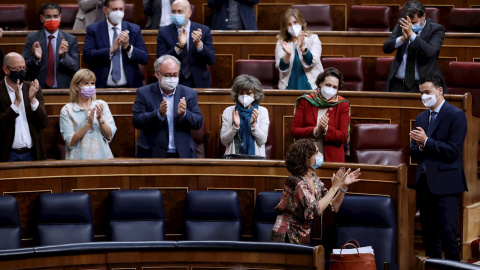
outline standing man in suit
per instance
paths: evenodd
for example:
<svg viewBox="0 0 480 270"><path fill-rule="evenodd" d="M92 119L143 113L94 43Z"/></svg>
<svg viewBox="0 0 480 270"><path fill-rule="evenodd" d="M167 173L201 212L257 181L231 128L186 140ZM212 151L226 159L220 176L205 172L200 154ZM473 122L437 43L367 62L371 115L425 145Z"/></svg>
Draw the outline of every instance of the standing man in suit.
<svg viewBox="0 0 480 270"><path fill-rule="evenodd" d="M3 70L7 76L0 83L0 162L15 161L23 161L46 160L46 154L40 132L40 130L48 126L48 118L45 109L43 98L42 89L39 85L38 79L31 82L24 81L25 77L26 66L24 58L19 53L11 52L4 57Z"/></svg>
<svg viewBox="0 0 480 270"><path fill-rule="evenodd" d="M178 85L181 62L176 58L169 55L164 55L157 59L154 64L155 72L158 82L142 87L137 90L136 97L133 107L133 116L132 121L135 128L140 130L140 134L137 142L137 158L195 158L195 143L192 138L191 134L191 130L197 130L201 128L203 124L203 117L199 108L197 98L197 92L189 87Z"/></svg>
<svg viewBox="0 0 480 270"><path fill-rule="evenodd" d="M258 4L260 0L208 0L208 6L215 11L212 20L212 30L257 30L256 16L255 14L254 5Z"/></svg>
<svg viewBox="0 0 480 270"><path fill-rule="evenodd" d="M445 34L445 28L441 25L435 23L426 17L426 10L424 5L417 1L407 1L402 8L402 17L388 38L383 45L383 51L388 54L397 51L386 82L386 91L395 92L408 92L417 93L419 90L418 86L419 74L425 74L429 72L436 72L441 75L440 69L437 62L441 46L442 46ZM443 92L447 93L446 88Z"/></svg>
<svg viewBox="0 0 480 270"><path fill-rule="evenodd" d="M105 6L102 8L108 19L89 25L87 28L83 50L85 62L89 65L89 69L95 73L97 79L96 84L97 88L103 88L107 87L111 88L138 87L142 86L142 79L139 67L139 64L145 65L148 61L149 57L141 34L141 30L139 26L135 24L123 21L125 0L105 0Z"/></svg>
<svg viewBox="0 0 480 270"><path fill-rule="evenodd" d="M419 88L422 95L422 102L428 109L417 116L414 129L410 133L411 139L410 156L418 161L417 169L415 178L417 195L417 202L420 210L423 242L427 257L434 258L442 258L442 248L445 253L445 259L460 261L459 245L456 235L459 201L463 192L468 191L462 162L463 146L467 130L466 118L463 111L445 101L443 94L444 82L440 74L431 73L420 77Z"/></svg>
<svg viewBox="0 0 480 270"><path fill-rule="evenodd" d="M194 88L211 88L210 75L207 65L213 65L215 60L215 56L210 29L206 26L190 21L191 12L190 3L186 0L175 0L172 5L172 24L160 29L157 38L157 57L166 54L174 56L181 62L180 80L179 81L180 84Z"/></svg>
<svg viewBox="0 0 480 270"><path fill-rule="evenodd" d="M145 28L148 29L158 29L165 26L172 24L171 17L171 5L173 2L173 0L143 0L143 9L144 13L147 17L147 22Z"/></svg>
<svg viewBox="0 0 480 270"><path fill-rule="evenodd" d="M38 79L41 88L69 88L73 75L79 68L79 58L78 41L76 37L72 35L59 30L61 19L61 8L59 4L55 3L47 3L42 6L40 19L45 29L36 32L28 34L23 49L22 54L26 62L28 69L27 77L31 80Z"/></svg>

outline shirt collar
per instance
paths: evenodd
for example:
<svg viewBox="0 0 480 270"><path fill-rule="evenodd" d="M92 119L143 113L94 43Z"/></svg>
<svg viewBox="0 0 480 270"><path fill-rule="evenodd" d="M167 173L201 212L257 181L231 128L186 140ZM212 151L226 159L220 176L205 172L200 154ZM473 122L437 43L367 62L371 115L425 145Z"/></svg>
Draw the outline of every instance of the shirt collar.
<svg viewBox="0 0 480 270"><path fill-rule="evenodd" d="M114 26L114 25L109 22L108 18L106 18L107 25L109 30L113 28L114 27L116 27L119 31L123 30L121 28L123 20L121 21L120 22L120 23Z"/></svg>
<svg viewBox="0 0 480 270"><path fill-rule="evenodd" d="M162 89L160 85L160 84L159 82L159 86L162 96L165 98L172 96L174 96L174 95L176 91L176 86L175 88L171 94L169 95L166 94Z"/></svg>
<svg viewBox="0 0 480 270"><path fill-rule="evenodd" d="M56 40L58 37L59 30L57 28L57 32L56 30L53 34L49 33L45 28L44 30L47 38L51 35L53 35Z"/></svg>
<svg viewBox="0 0 480 270"><path fill-rule="evenodd" d="M435 112L438 114L442 107L445 102L445 100L443 100L435 110L430 110L430 113Z"/></svg>
<svg viewBox="0 0 480 270"><path fill-rule="evenodd" d="M78 112L84 110L83 108L78 105L78 102L74 102L73 105L72 110ZM97 103L97 101L96 100L92 100L90 107L90 108L94 107Z"/></svg>
<svg viewBox="0 0 480 270"><path fill-rule="evenodd" d="M190 32L191 22L189 18L188 21L188 22L184 29L185 30L188 32ZM176 26L177 30L177 32L181 29L181 25L180 27Z"/></svg>
<svg viewBox="0 0 480 270"><path fill-rule="evenodd" d="M8 91L9 92L14 93L15 91L14 89L9 86L7 82L7 78L5 78L5 84ZM21 89L23 87L23 83L21 83L20 86Z"/></svg>

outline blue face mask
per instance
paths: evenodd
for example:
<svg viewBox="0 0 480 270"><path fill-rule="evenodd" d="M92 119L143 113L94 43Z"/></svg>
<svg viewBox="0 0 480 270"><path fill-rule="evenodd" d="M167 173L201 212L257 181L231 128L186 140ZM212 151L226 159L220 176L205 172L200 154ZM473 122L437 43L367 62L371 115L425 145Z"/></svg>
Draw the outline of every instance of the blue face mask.
<svg viewBox="0 0 480 270"><path fill-rule="evenodd" d="M314 169L314 170L319 168L323 163L324 162L324 158L322 154L322 156L317 157L319 156L317 156L315 161L317 162L313 165L310 166Z"/></svg>
<svg viewBox="0 0 480 270"><path fill-rule="evenodd" d="M417 34L421 31L423 30L424 26L424 24L422 27L421 22L422 21L418 22L417 24L412 25L412 31Z"/></svg>
<svg viewBox="0 0 480 270"><path fill-rule="evenodd" d="M186 21L185 16L185 14L172 14L172 15L171 19L174 24L178 27L180 27L184 25Z"/></svg>

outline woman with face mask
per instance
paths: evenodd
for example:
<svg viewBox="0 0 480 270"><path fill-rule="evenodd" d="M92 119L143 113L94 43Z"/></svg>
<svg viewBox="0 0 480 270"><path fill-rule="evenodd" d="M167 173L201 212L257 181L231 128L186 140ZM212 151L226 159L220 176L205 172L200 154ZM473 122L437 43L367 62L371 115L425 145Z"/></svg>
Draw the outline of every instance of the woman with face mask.
<svg viewBox="0 0 480 270"><path fill-rule="evenodd" d="M268 110L264 107L258 105L264 96L263 89L259 80L253 76L242 74L235 79L231 91L232 96L236 105L228 107L224 110L222 117L222 125L220 134L221 142L226 148L225 155L233 154L266 156L265 149L265 144L267 139L269 124L269 119Z"/></svg>
<svg viewBox="0 0 480 270"><path fill-rule="evenodd" d="M291 134L295 139L304 138L309 138L314 139L317 146L320 151L325 157L325 161L332 162L345 162L345 154L344 145L347 141L349 136L349 126L350 120L349 111L350 109L349 102L338 94L338 90L341 89L343 82L343 76L338 69L331 67L326 69L317 77L316 84L318 87L316 93L312 93L301 96L296 99L294 117L291 126Z"/></svg>
<svg viewBox="0 0 480 270"><path fill-rule="evenodd" d="M96 100L95 89L96 76L93 72L87 69L80 69L73 77L70 87L70 102L62 108L60 116L60 131L65 143L65 159L105 159L114 158L109 146L117 129L112 115L106 102L100 100Z"/></svg>
<svg viewBox="0 0 480 270"><path fill-rule="evenodd" d="M279 71L279 80L278 89L294 89L303 90L316 89L315 80L319 74L323 71L323 67L320 61L321 51L321 43L317 35L306 31L306 22L298 9L289 9L282 14L280 22L280 31L277 36L278 40L276 46L275 53L276 67Z"/></svg>
<svg viewBox="0 0 480 270"><path fill-rule="evenodd" d="M307 139L301 139L294 142L290 147L288 152L285 157L285 163L288 170L291 174L285 182L281 199L279 203L275 208L275 212L278 213L276 222L270 235L270 241L292 243L308 245L310 243L311 221L316 217L321 216L325 210L334 211L338 211L342 202L349 185L359 181L360 169L351 172L351 169L340 168L331 178L331 188L327 189L322 181L316 176L315 172L323 163L323 157L313 140Z"/></svg>

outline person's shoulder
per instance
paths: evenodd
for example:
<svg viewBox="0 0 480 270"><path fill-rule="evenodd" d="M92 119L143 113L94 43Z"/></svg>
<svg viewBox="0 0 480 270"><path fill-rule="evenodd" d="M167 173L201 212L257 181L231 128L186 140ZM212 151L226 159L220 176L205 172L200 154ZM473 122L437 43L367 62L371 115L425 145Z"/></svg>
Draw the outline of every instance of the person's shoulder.
<svg viewBox="0 0 480 270"><path fill-rule="evenodd" d="M304 183L300 177L293 175L289 175L285 182L285 185L289 187L293 190L294 190L299 186L300 186Z"/></svg>
<svg viewBox="0 0 480 270"><path fill-rule="evenodd" d="M428 19L427 22L433 30L441 31L445 31L445 29L443 25L433 22L431 19Z"/></svg>
<svg viewBox="0 0 480 270"><path fill-rule="evenodd" d="M191 27L195 28L193 29L199 28L203 30L201 31L206 30L210 31L210 28L208 26L201 24L191 21Z"/></svg>
<svg viewBox="0 0 480 270"><path fill-rule="evenodd" d="M197 91L194 89L187 86L186 86L179 84L177 86L177 90L180 92L191 95L193 95L197 94Z"/></svg>
<svg viewBox="0 0 480 270"><path fill-rule="evenodd" d="M77 37L76 36L66 32L60 30L59 33L59 34L63 35L69 39L73 39L77 40Z"/></svg>
<svg viewBox="0 0 480 270"><path fill-rule="evenodd" d="M32 42L33 39L38 39L38 38L44 30L43 29L35 32L33 32L28 34L26 38L26 42Z"/></svg>
<svg viewBox="0 0 480 270"><path fill-rule="evenodd" d="M258 108L259 112L260 113L264 112L268 113L268 109L265 107L259 105L259 110Z"/></svg>
<svg viewBox="0 0 480 270"><path fill-rule="evenodd" d="M156 82L143 86L139 87L137 90L137 92L143 92L148 91L152 89L157 85L158 85L158 82Z"/></svg>
<svg viewBox="0 0 480 270"><path fill-rule="evenodd" d="M123 21L123 22L126 26L132 30L137 31L141 31L141 30L140 26L134 23L129 22L127 21Z"/></svg>

